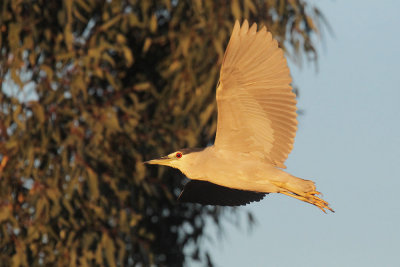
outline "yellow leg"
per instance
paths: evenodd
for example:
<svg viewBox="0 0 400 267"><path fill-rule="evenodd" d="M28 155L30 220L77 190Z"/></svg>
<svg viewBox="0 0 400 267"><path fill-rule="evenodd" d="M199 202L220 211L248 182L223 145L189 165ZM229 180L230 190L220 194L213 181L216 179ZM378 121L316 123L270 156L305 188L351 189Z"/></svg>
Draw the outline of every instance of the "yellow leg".
<svg viewBox="0 0 400 267"><path fill-rule="evenodd" d="M304 193L301 195L294 193L293 193L286 191L282 191L278 193L280 193L284 194L314 205L321 209L324 213L326 213L325 209L327 209L331 211L332 212L334 212L335 211L331 208L329 206L328 202L327 202L320 198L315 195L320 195L321 193L317 191L315 191Z"/></svg>

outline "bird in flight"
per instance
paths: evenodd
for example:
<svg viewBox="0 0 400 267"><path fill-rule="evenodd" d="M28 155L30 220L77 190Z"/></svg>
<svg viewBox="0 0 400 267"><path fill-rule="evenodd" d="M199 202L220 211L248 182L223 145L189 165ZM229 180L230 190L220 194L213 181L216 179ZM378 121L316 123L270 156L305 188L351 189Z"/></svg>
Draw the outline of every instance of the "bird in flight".
<svg viewBox="0 0 400 267"><path fill-rule="evenodd" d="M217 129L214 145L204 148L181 149L166 156L148 161L145 163L170 166L178 169L190 179L179 196L178 201L197 203L208 205L237 206L260 200L268 193L280 193L313 204L325 212L329 210L333 212L328 203L319 197L314 182L296 177L284 171L284 162L292 149L297 128L296 99L291 87L291 77L283 51L264 26L258 32L256 22L250 27L246 19L242 25L236 21L235 25L223 59L216 95L218 111Z"/></svg>

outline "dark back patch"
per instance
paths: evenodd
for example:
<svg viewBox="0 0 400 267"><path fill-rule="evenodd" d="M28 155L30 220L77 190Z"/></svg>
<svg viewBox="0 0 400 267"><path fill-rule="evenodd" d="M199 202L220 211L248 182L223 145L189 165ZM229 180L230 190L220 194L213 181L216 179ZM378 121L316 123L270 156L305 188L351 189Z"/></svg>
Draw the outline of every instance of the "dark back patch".
<svg viewBox="0 0 400 267"><path fill-rule="evenodd" d="M178 201L183 202L197 203L205 205L233 206L245 205L255 201L259 201L264 198L267 193L263 193L251 191L242 190L234 189L214 184L210 182L204 181L194 180L190 180L185 186L178 199Z"/></svg>

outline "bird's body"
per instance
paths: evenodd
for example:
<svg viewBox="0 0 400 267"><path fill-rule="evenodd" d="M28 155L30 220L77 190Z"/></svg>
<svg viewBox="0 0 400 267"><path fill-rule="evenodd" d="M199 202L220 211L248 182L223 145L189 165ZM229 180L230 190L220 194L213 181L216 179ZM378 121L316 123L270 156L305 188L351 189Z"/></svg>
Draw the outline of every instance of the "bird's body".
<svg viewBox="0 0 400 267"><path fill-rule="evenodd" d="M313 191L315 187L313 182L304 180L293 176L282 170L273 166L269 163L262 159L258 158L250 153L236 153L234 158L231 157L231 152L226 150L220 150L214 146L210 146L201 151L189 153L185 155L189 163L182 166L172 166L180 169L186 176L196 180L205 181L230 188L257 192L270 193L277 193L283 190L279 185L283 183L294 188L294 190Z"/></svg>
<svg viewBox="0 0 400 267"><path fill-rule="evenodd" d="M180 199L185 201L219 205L237 205L246 204L252 201L259 201L266 193L282 193L315 205L324 211L328 209L333 211L325 201L318 197L314 182L296 177L282 170L285 166L284 163L293 146L294 139L297 128L295 96L290 85L291 79L288 67L282 51L264 26L259 32L255 23L250 29L246 19L242 26L236 21L222 64L219 84L216 91L216 95L218 107L218 120L215 144L204 149L183 149L156 160L151 160L146 163L164 165L180 169L192 181L187 184L181 194Z"/></svg>

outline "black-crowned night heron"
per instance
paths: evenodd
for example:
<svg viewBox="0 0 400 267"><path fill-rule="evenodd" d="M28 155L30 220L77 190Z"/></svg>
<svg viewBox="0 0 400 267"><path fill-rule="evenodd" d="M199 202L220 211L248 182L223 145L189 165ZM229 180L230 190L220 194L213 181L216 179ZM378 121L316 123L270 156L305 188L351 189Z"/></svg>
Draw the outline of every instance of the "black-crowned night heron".
<svg viewBox="0 0 400 267"><path fill-rule="evenodd" d="M223 61L220 74L220 81L216 91L218 111L217 131L214 145L201 149L182 149L160 158L152 160L145 163L164 165L179 169L190 179L179 197L179 201L215 205L241 205L260 200L268 193L281 193L315 205L323 211L327 209L332 210L327 202L318 197L319 193L316 189L313 181L301 179L281 170L285 167L284 162L292 149L297 126L295 96L290 85L291 81L290 73L282 50L265 27L258 31L255 23L250 29L247 20L241 25L236 21Z"/></svg>

